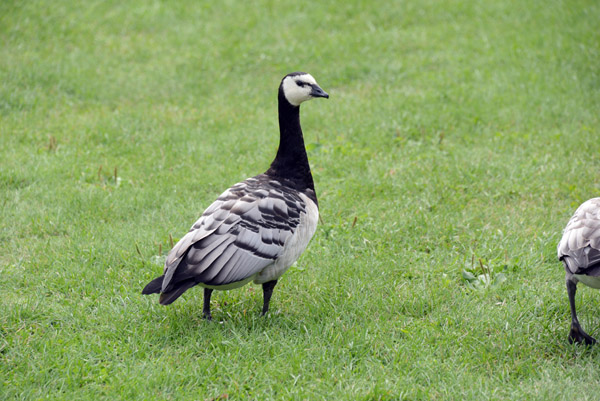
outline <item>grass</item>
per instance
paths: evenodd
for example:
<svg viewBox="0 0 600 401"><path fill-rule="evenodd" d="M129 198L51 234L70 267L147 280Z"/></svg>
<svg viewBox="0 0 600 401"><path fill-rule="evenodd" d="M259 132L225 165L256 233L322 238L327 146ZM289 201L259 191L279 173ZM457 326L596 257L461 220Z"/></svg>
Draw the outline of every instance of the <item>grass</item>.
<svg viewBox="0 0 600 401"><path fill-rule="evenodd" d="M466 1L428 0L420 2L323 1L318 3L169 1L7 1L0 6L0 399L334 399L371 400L412 399L596 399L599 350L567 345L569 314L563 274L555 249L565 223L579 203L599 193L600 146L599 5L596 1ZM161 271L160 258L220 192L233 183L266 170L277 148L276 88L283 74L297 70L310 71L332 98L303 105L303 125L323 219L307 251L276 286L269 317L260 318L261 292L255 285L213 295L213 323L201 320L202 291L193 288L168 309L139 294L142 287ZM582 326L592 335L600 336L599 294L582 287L577 298ZM464 278L463 270L482 277L478 286ZM505 278L486 286L486 276Z"/></svg>

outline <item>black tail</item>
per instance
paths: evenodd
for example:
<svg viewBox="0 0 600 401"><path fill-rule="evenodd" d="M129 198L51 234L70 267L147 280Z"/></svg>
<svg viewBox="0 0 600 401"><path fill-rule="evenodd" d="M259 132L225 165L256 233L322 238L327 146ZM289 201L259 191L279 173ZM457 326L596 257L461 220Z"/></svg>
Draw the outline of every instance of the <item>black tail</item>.
<svg viewBox="0 0 600 401"><path fill-rule="evenodd" d="M180 282L176 284L176 288L171 291L167 293L161 293L159 300L160 305L168 305L175 301L179 297L187 290L197 284L194 279L189 279Z"/></svg>
<svg viewBox="0 0 600 401"><path fill-rule="evenodd" d="M160 293L162 286L164 275L161 275L153 280L145 286L143 290L142 289L142 294L147 295L147 294Z"/></svg>

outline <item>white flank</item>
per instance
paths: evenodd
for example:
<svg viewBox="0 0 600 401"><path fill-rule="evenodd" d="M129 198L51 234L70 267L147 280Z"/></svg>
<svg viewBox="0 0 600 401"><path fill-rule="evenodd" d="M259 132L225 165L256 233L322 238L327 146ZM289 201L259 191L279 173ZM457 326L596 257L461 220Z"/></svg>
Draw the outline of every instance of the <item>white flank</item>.
<svg viewBox="0 0 600 401"><path fill-rule="evenodd" d="M265 283L279 278L300 256L306 248L309 242L316 230L319 214L317 205L304 194L299 194L306 204L306 213L300 215L300 222L292 236L286 240L283 251L280 257L275 260L272 264L268 266L259 273L254 281L257 284Z"/></svg>

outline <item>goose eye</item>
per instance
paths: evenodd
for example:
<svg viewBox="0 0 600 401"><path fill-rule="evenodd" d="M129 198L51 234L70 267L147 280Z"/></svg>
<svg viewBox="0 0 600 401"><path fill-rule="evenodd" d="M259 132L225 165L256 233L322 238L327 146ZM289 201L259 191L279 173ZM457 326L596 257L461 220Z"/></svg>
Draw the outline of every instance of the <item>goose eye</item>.
<svg viewBox="0 0 600 401"><path fill-rule="evenodd" d="M300 81L296 81L297 85L301 86L302 87L306 86L307 84L306 82Z"/></svg>

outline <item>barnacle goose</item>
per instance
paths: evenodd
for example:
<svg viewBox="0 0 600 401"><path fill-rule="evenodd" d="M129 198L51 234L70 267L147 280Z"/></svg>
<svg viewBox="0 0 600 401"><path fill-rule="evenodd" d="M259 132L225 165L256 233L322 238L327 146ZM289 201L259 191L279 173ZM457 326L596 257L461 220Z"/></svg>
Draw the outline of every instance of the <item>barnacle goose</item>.
<svg viewBox="0 0 600 401"><path fill-rule="evenodd" d="M576 314L575 301L576 287L579 282L596 289L600 289L600 198L592 198L580 205L569 221L558 245L558 258L563 262L566 272L566 286L569 299L572 322L568 339L570 343L583 343L590 345L597 343L595 339L582 330Z"/></svg>
<svg viewBox="0 0 600 401"><path fill-rule="evenodd" d="M266 172L236 184L224 192L206 210L185 236L181 238L169 253L165 261L164 274L148 283L141 294L160 293L159 304L166 305L172 303L187 290L196 285L204 287L203 317L211 319L210 300L213 290L226 290L240 287L253 280L256 284L262 284L264 301L262 315L267 313L271 296L278 279L301 255L316 230L318 218L318 205L300 123L299 107L302 102L319 97L326 98L330 97L309 73L295 72L285 76L280 83L278 94L278 104L280 135L280 144L275 158Z"/></svg>

